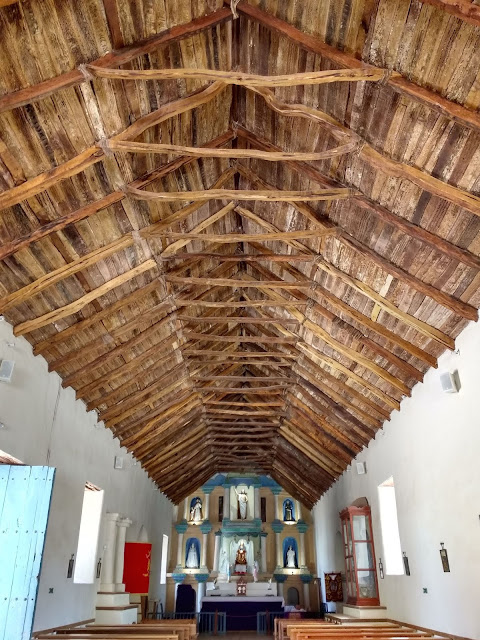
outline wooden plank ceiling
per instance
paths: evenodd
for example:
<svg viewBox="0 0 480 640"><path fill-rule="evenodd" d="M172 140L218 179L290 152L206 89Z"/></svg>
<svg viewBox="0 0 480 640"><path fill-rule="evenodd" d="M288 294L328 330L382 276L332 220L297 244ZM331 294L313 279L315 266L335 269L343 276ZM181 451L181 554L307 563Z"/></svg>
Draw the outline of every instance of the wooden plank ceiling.
<svg viewBox="0 0 480 640"><path fill-rule="evenodd" d="M0 312L48 363L135 456L164 493L176 503L218 471L266 472L309 507L322 495L424 375L470 320L476 320L480 297L480 178L480 14L468 0L253 0L223 5L220 0L85 0L28 0L0 3L0 267L1 289Z"/></svg>

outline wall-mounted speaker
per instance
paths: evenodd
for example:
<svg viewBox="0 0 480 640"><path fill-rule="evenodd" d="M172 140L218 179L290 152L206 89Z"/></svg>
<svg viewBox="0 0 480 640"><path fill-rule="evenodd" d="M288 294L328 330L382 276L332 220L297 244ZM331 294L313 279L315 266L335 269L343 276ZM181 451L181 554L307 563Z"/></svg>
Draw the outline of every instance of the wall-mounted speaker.
<svg viewBox="0 0 480 640"><path fill-rule="evenodd" d="M364 475L366 472L366 463L364 462L356 462L356 470L358 475Z"/></svg>
<svg viewBox="0 0 480 640"><path fill-rule="evenodd" d="M123 457L119 456L115 456L114 459L114 469L123 469L124 464L124 460Z"/></svg>
<svg viewBox="0 0 480 640"><path fill-rule="evenodd" d="M446 372L441 374L440 375L440 379L442 391L448 393L458 393L458 387L456 379L455 374L450 373Z"/></svg>
<svg viewBox="0 0 480 640"><path fill-rule="evenodd" d="M0 382L10 383L11 381L15 364L15 361L7 360L2 360L0 366Z"/></svg>

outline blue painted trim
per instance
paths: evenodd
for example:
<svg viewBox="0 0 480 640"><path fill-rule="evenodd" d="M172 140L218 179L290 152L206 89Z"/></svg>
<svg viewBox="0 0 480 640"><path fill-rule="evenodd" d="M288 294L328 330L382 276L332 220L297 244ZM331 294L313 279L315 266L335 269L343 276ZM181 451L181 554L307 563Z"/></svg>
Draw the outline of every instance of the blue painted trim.
<svg viewBox="0 0 480 640"><path fill-rule="evenodd" d="M198 583L203 583L207 581L209 576L208 572L207 574L195 574L195 578Z"/></svg>
<svg viewBox="0 0 480 640"><path fill-rule="evenodd" d="M186 574L182 573L174 573L173 572L172 577L176 584L177 583L181 583L186 578Z"/></svg>
<svg viewBox="0 0 480 640"><path fill-rule="evenodd" d="M301 581L305 584L309 584L312 581L313 577L311 574L301 574L300 577Z"/></svg>
<svg viewBox="0 0 480 640"><path fill-rule="evenodd" d="M276 533L280 533L282 532L284 528L284 524L280 521L279 520L274 520L271 524L271 526L272 530Z"/></svg>
<svg viewBox="0 0 480 640"><path fill-rule="evenodd" d="M175 530L176 528L177 533L181 534L182 532L183 534L187 531L188 527L188 523L185 521L183 521L175 525Z"/></svg>
<svg viewBox="0 0 480 640"><path fill-rule="evenodd" d="M297 529L300 533L306 533L309 527L309 526L305 521L301 520L299 520L296 525Z"/></svg>
<svg viewBox="0 0 480 640"><path fill-rule="evenodd" d="M212 528L212 526L209 520L205 520L199 527L201 531L203 534L207 534L211 532Z"/></svg>
<svg viewBox="0 0 480 640"><path fill-rule="evenodd" d="M283 574L275 574L274 572L273 576L277 583L283 583L287 580L288 576L289 575Z"/></svg>

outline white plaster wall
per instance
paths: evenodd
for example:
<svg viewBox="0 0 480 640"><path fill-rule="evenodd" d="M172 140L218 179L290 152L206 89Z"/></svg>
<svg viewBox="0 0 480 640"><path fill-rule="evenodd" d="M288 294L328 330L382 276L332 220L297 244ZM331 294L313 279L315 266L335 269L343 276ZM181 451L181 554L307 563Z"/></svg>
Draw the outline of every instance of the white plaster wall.
<svg viewBox="0 0 480 640"><path fill-rule="evenodd" d="M16 360L11 384L0 384L0 420L6 427L0 430L0 448L29 465L46 465L56 467L56 473L35 617L34 630L43 629L87 619L94 617L94 605L97 585L74 584L72 579L67 580L66 575L70 555L76 552L85 481L89 481L105 490L104 511L119 512L131 518L134 522L127 531L127 541L135 541L143 524L153 545L151 567L150 598L164 597L165 586L159 585L162 535L170 534L173 507L169 500L158 490L131 455L122 449L112 433L97 422L96 412L87 412L84 402L75 400L73 388L62 389L60 377L47 371L47 364L43 357L34 357L29 343L24 338L14 338L10 324L3 321L0 325L0 359ZM124 456L124 467L121 471L112 469L115 455ZM101 531L98 554L103 555L103 544ZM55 590L49 595L49 587Z"/></svg>
<svg viewBox="0 0 480 640"><path fill-rule="evenodd" d="M383 554L380 527L377 487L390 476L394 477L402 551L406 552L410 562L411 576L387 576L379 582L381 604L386 605L391 618L430 628L471 638L480 638L480 355L480 325L471 323L456 341L460 354L448 353L440 358L438 370L430 370L422 383L416 385L410 398L405 399L369 446L357 456L357 460L367 462L367 475L359 476L351 466L317 504L313 509L319 574L329 571L344 571L344 564L335 553L335 537L340 528L338 512L356 499L365 496L371 505L377 561ZM456 370L460 376L461 390L456 394L442 393L439 378L440 372ZM444 542L449 556L451 573L443 573L439 554L440 542Z"/></svg>

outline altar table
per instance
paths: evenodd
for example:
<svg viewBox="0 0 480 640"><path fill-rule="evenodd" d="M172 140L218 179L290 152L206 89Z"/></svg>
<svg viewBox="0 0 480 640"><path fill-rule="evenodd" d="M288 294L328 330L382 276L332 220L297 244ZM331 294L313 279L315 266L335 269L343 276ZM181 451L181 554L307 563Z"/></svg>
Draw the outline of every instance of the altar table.
<svg viewBox="0 0 480 640"><path fill-rule="evenodd" d="M283 612L284 600L280 597L263 597L241 596L220 597L216 596L210 596L202 598L202 612L213 612L217 611L226 613L226 631L233 631L256 630L257 626L257 613L266 611L273 612Z"/></svg>

